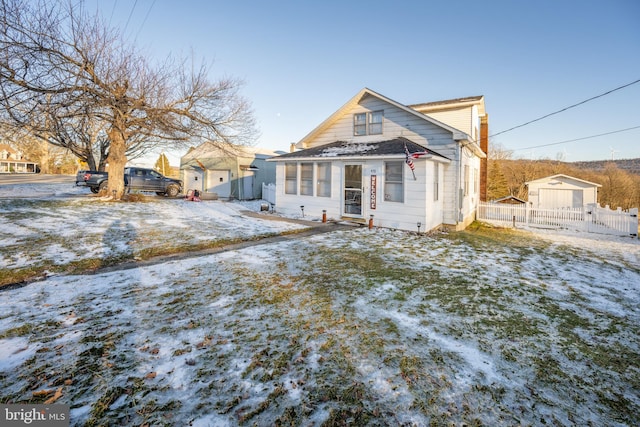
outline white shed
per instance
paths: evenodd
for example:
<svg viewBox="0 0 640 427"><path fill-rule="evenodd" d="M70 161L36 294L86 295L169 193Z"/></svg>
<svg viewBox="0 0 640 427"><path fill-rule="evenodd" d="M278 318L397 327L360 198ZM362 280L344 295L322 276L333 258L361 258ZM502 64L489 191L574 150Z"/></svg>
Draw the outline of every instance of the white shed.
<svg viewBox="0 0 640 427"><path fill-rule="evenodd" d="M537 208L555 209L570 208L580 208L588 204L597 203L597 189L602 185L562 174L557 174L551 176L531 181L525 183L528 187L528 200L532 207Z"/></svg>

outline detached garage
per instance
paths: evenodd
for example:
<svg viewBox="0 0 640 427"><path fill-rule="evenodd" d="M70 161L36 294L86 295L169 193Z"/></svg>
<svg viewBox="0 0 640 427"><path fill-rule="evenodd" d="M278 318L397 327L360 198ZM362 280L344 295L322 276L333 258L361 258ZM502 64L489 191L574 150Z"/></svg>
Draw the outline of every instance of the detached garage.
<svg viewBox="0 0 640 427"><path fill-rule="evenodd" d="M559 174L527 182L525 184L528 188L528 200L533 208L554 209L581 208L586 204L597 203L597 190L601 185L576 178L566 175Z"/></svg>

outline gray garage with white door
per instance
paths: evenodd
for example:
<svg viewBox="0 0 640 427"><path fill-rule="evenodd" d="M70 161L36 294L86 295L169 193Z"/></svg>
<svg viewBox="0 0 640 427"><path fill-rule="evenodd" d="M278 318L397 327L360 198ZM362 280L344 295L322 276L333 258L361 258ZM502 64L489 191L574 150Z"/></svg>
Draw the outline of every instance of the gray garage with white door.
<svg viewBox="0 0 640 427"><path fill-rule="evenodd" d="M585 204L597 203L597 189L602 185L566 175L560 174L546 177L524 183L528 186L528 200L532 207L537 208L558 209L582 208Z"/></svg>

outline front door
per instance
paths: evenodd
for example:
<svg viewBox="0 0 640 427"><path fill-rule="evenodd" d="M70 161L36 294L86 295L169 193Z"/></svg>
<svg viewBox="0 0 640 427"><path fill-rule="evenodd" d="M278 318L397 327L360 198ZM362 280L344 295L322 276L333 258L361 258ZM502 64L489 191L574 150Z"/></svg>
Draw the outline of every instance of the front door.
<svg viewBox="0 0 640 427"><path fill-rule="evenodd" d="M363 217L363 188L362 165L356 164L344 166L343 215L347 216L358 217Z"/></svg>

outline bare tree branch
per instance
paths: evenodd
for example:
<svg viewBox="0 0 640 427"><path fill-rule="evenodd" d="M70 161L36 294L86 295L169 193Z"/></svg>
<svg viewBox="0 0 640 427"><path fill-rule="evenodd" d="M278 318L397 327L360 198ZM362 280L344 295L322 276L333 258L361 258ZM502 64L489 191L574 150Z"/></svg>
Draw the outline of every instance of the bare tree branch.
<svg viewBox="0 0 640 427"><path fill-rule="evenodd" d="M110 171L109 190L119 198L124 190L122 172L128 159L142 156L152 150L175 148L194 140L209 140L219 144L251 144L256 136L255 123L249 102L238 94L242 83L236 79L225 78L212 82L209 77L210 71L206 66L192 67L186 60L175 62L169 58L159 65L152 66L150 61L125 41L119 32L108 27L97 15L91 16L82 11L82 4L53 0L0 0L0 120L6 127L25 131L54 145L67 148L77 156L91 164L100 165L109 162Z"/></svg>

